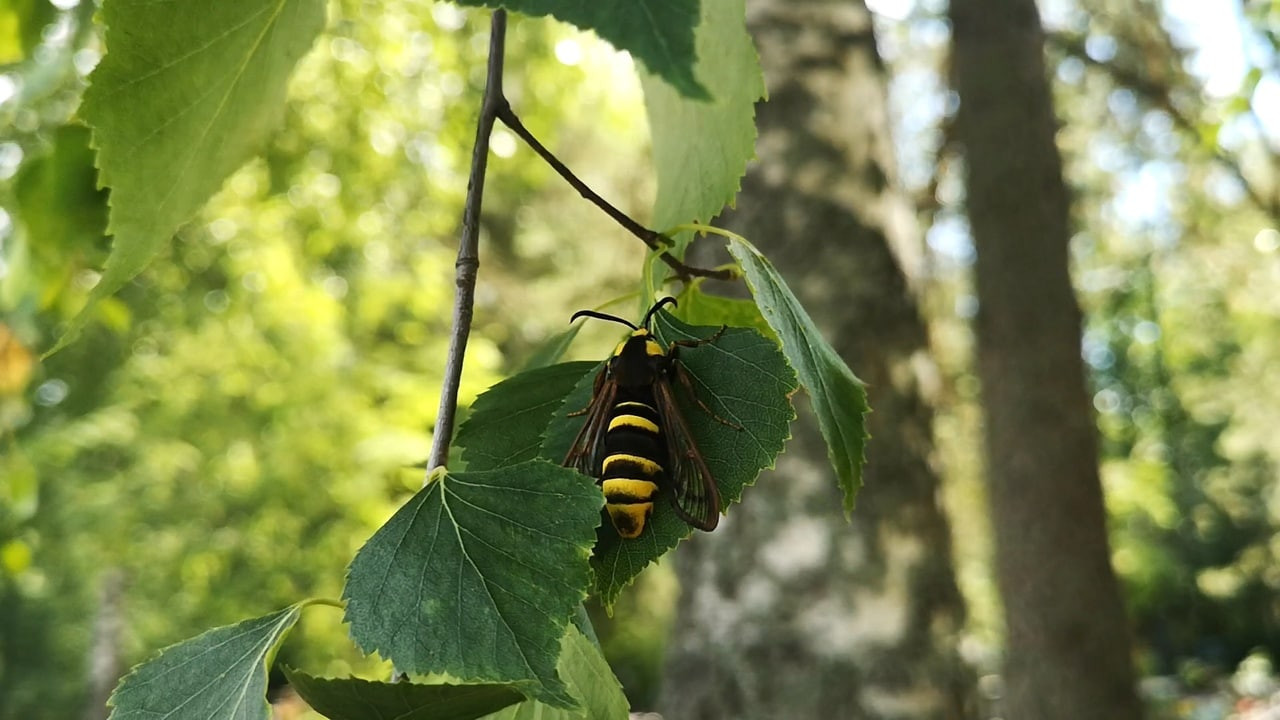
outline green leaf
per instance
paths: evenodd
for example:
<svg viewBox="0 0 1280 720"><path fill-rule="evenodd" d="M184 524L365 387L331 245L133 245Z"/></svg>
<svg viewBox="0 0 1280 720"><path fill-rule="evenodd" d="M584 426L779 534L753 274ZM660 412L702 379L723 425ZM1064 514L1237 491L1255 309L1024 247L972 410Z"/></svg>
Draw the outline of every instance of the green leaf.
<svg viewBox="0 0 1280 720"><path fill-rule="evenodd" d="M546 426L569 392L584 375L599 365L591 362L575 362L554 365L520 373L497 384L477 397L471 408L471 414L458 430L454 443L465 448L462 456L470 471L491 470L538 458Z"/></svg>
<svg viewBox="0 0 1280 720"><path fill-rule="evenodd" d="M188 222L232 172L260 151L282 116L288 76L324 26L324 0L188 0L184 2L156 2L152 0L113 0L103 4L107 52L92 74L79 114L92 128L101 183L111 189L109 231L116 239L102 277L90 296L89 305L111 294L142 270L184 223ZM68 343L87 321L87 308L76 317L51 353Z"/></svg>
<svg viewBox="0 0 1280 720"><path fill-rule="evenodd" d="M796 388L796 378L775 343L749 328L730 328L712 344L680 350L680 360L690 375L698 396L719 416L744 427L739 431L710 417L677 386L676 392L681 411L719 488L723 509L740 499L744 487L753 483L761 470L771 466L789 435L789 425L795 414L788 397ZM609 606L642 569L690 534L691 528L677 516L667 500L660 498L641 536L630 540L621 539L610 522L602 522L592 563L596 576L596 590L604 604ZM585 418L567 416L568 411L586 406L592 390L593 373L580 381L551 422L543 451L544 457L563 458ZM664 344L681 339L703 339L711 336L720 328L687 326L663 311L656 316L655 332Z"/></svg>
<svg viewBox="0 0 1280 720"><path fill-rule="evenodd" d="M864 385L826 341L773 265L750 244L740 238L730 238L728 250L739 263L762 314L777 333L787 358L809 395L828 449L828 456L835 470L843 493L846 513L852 512L856 495L862 483L861 476L866 438L865 415L869 410Z"/></svg>
<svg viewBox="0 0 1280 720"><path fill-rule="evenodd" d="M599 490L578 474L544 461L533 461L492 471L445 474L425 487L374 534L352 561L344 591L352 637L365 652L375 651L409 674L441 673L467 683L512 683L528 696L558 707L570 707L574 702L555 669L562 634L591 582L587 560L604 500Z"/></svg>
<svg viewBox="0 0 1280 720"><path fill-rule="evenodd" d="M697 278L687 285L678 297L678 304L673 312L676 317L688 324L716 326L721 324L737 327L750 327L778 343L777 335L764 319L754 300L731 298L709 294L701 290L703 278Z"/></svg>
<svg viewBox="0 0 1280 720"><path fill-rule="evenodd" d="M709 220L734 200L748 161L753 158L755 141L754 104L765 92L757 54L745 27L744 0L703 0L697 35L697 77L711 91L712 102L692 102L649 74L641 74L650 126L658 185L652 222L655 227L668 228L685 222Z"/></svg>
<svg viewBox="0 0 1280 720"><path fill-rule="evenodd" d="M507 685L484 684L478 685L421 684L405 681L395 683L370 681L357 678L319 678L287 667L285 673L291 685L312 709L331 720L366 720L373 717L393 720L472 720L525 700L523 695Z"/></svg>
<svg viewBox="0 0 1280 720"><path fill-rule="evenodd" d="M558 670L568 685L571 693L581 708L577 710L553 708L535 700L530 700L488 716L484 720L626 720L629 716L629 705L620 685L597 645L575 626L571 626L562 641Z"/></svg>
<svg viewBox="0 0 1280 720"><path fill-rule="evenodd" d="M112 709L110 720L152 720L163 717L197 720L267 720L271 714L266 698L268 670L280 642L298 619L300 606L295 605L268 615L208 631L197 637L166 648L155 658L136 667L119 684L108 701Z"/></svg>
<svg viewBox="0 0 1280 720"><path fill-rule="evenodd" d="M596 648L600 648L600 643L597 635L585 605L579 605L573 619L573 624Z"/></svg>
<svg viewBox="0 0 1280 720"><path fill-rule="evenodd" d="M93 164L93 152L89 145L91 131L82 125L64 125L54 129L52 151L25 164L15 179L15 190L20 219L30 237L32 250L45 264L65 262L68 247L91 247L106 234L107 218L107 193L97 187L97 172Z"/></svg>
<svg viewBox="0 0 1280 720"><path fill-rule="evenodd" d="M694 29L698 23L699 0L460 0L460 4L495 8L502 7L531 16L551 16L580 28L593 31L618 49L626 51L642 62L649 71L662 79L679 94L690 98L705 99L710 96L694 74L695 58Z"/></svg>

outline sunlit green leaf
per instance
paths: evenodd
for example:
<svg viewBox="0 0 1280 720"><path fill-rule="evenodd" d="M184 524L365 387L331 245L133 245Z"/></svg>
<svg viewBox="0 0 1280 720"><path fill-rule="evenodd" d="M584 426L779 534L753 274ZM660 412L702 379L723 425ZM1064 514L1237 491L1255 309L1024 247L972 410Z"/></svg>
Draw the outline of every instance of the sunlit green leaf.
<svg viewBox="0 0 1280 720"><path fill-rule="evenodd" d="M695 54L694 29L699 23L698 0L459 0L460 4L491 7L502 7L528 15L539 16L549 15L592 32L641 61L650 72L659 77L678 94L687 97L704 99L708 97L707 90L694 75Z"/></svg>
<svg viewBox="0 0 1280 720"><path fill-rule="evenodd" d="M713 99L709 102L690 100L649 74L641 73L651 134L658 185L652 222L656 228L668 228L685 222L709 220L734 200L748 161L754 156L755 129L754 104L765 92L757 54L745 27L744 0L703 0L697 35L697 77L708 89Z"/></svg>
<svg viewBox="0 0 1280 720"><path fill-rule="evenodd" d="M775 343L750 329L730 328L712 344L680 350L680 358L691 377L696 392L715 414L744 428L738 431L709 416L679 388L675 389L684 417L719 488L724 509L741 498L743 488L753 483L761 470L771 466L789 435L789 425L795 414L788 397L796 389L796 379ZM666 498L660 498L643 533L637 538L624 541L607 521L600 528L592 565L596 572L596 590L604 604L611 605L623 588L645 567L690 534L691 528L675 514ZM543 456L562 458L585 419L565 415L570 410L585 406L590 398L593 376L587 375L577 385L548 427ZM664 344L681 339L695 340L711 336L720 328L687 326L663 311L656 316L655 332Z"/></svg>
<svg viewBox="0 0 1280 720"><path fill-rule="evenodd" d="M772 339L777 340L776 334L764 319L754 301L747 299L731 298L710 294L703 291L701 282L695 281L686 286L678 297L678 306L673 310L673 314L684 322L693 325L702 325L713 326L721 324L737 327L749 327Z"/></svg>
<svg viewBox="0 0 1280 720"><path fill-rule="evenodd" d="M97 172L94 166L89 129L80 125L62 125L54 131L51 152L25 164L15 180L15 192L18 200L19 216L31 240L32 252L47 264L65 262L66 257L76 255L72 247L90 248L105 235L107 222L107 193L97 187Z"/></svg>
<svg viewBox="0 0 1280 720"><path fill-rule="evenodd" d="M598 647L574 625L570 627L563 639L558 671L565 680L571 693L578 703L579 709L555 708L533 699L487 716L484 720L627 720L629 705L620 685Z"/></svg>
<svg viewBox="0 0 1280 720"><path fill-rule="evenodd" d="M521 694L509 686L489 684L477 685L423 684L406 681L396 682L377 682L354 678L318 678L294 669L286 669L285 673L292 687L317 712L332 720L365 720L372 718L391 720L472 720L524 700Z"/></svg>
<svg viewBox="0 0 1280 720"><path fill-rule="evenodd" d="M561 636L590 585L589 555L603 502L601 491L578 474L544 461L533 461L497 470L444 475L426 486L373 535L351 563L344 595L352 636L363 650L377 652L406 673L441 673L465 682L513 683L527 695L559 707L571 707L574 701L556 670Z"/></svg>
<svg viewBox="0 0 1280 720"><path fill-rule="evenodd" d="M266 616L211 630L197 637L166 648L155 658L137 667L119 683L110 700L112 720L153 720L160 717L182 718L193 720L266 720L271 716L266 694L269 667L280 642L299 617L299 606L295 605Z"/></svg>
<svg viewBox="0 0 1280 720"><path fill-rule="evenodd" d="M583 376L598 365L591 362L574 362L549 366L518 374L497 384L478 397L472 405L471 414L458 430L455 442L464 448L463 457L470 471L495 469L538 458L546 426L569 392Z"/></svg>
<svg viewBox="0 0 1280 720"><path fill-rule="evenodd" d="M729 251L739 262L762 314L779 335L783 351L810 397L845 499L845 512L851 512L861 479L866 433L864 417L869 410L864 386L824 338L772 264L752 246L739 238L729 240Z"/></svg>
<svg viewBox="0 0 1280 720"><path fill-rule="evenodd" d="M93 129L93 143L98 152L99 181L111 189L109 231L115 237L112 252L89 304L113 293L143 269L185 222L211 197L226 177L262 149L270 132L280 123L289 75L324 25L324 0L190 0L186 2L154 2L150 0L114 0L103 5L107 53L93 72L79 114ZM68 342L84 324L88 314L81 311L53 350Z"/></svg>

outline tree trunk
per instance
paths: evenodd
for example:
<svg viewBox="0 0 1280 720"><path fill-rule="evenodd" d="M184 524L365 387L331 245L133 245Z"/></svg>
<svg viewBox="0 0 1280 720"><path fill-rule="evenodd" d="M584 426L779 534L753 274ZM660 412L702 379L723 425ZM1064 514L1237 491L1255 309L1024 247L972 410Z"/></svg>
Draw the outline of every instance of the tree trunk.
<svg viewBox="0 0 1280 720"><path fill-rule="evenodd" d="M752 0L748 20L761 53L771 100L759 106L759 160L746 177L737 207L725 224L742 232L770 256L849 365L867 382L872 409L865 481L851 524L842 516L840 495L823 444L805 408L777 471L763 477L713 534L698 536L675 553L683 590L668 655L661 708L669 720L799 718L943 719L968 717L969 678L954 649L964 613L952 570L949 529L939 503L930 410L924 391L933 378L925 329L907 279L920 260L919 234L911 209L898 189L889 132L884 70L876 50L870 14L861 0L837 3L808 0Z"/></svg>
<svg viewBox="0 0 1280 720"><path fill-rule="evenodd" d="M117 568L111 568L102 573L98 595L98 601L93 624L93 637L88 657L89 697L82 716L82 720L104 720L109 716L107 702L122 673L120 658L120 641L124 623L123 613L124 573Z"/></svg>
<svg viewBox="0 0 1280 720"><path fill-rule="evenodd" d="M1098 468L1095 430L1081 358L1081 320L1068 275L1069 202L1054 137L1056 126L1043 60L1043 34L1034 0L951 0L954 84L961 101L955 128L966 157L968 210L977 253L977 362L986 416L986 452L995 540L997 581L1004 601L1007 637L1004 715L1008 718L1130 720L1141 716L1131 664L1127 622L1110 562Z"/></svg>

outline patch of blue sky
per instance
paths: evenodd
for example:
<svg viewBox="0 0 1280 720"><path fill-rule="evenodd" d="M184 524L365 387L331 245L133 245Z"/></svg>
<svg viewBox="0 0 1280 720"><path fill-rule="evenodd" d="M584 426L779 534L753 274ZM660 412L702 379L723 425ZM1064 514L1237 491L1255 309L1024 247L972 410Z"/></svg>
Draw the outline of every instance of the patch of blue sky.
<svg viewBox="0 0 1280 720"><path fill-rule="evenodd" d="M913 44L946 45L946 37L938 39L939 20L946 8L935 0L867 0L868 7L876 14L882 49L899 70L891 88L902 177L906 186L918 191L929 181L937 138L929 129L942 119L938 98L946 98L940 79L900 55ZM1209 105L1221 105L1241 91L1251 68L1277 68L1274 51L1243 16L1241 3L1228 0L1163 0L1164 21L1176 44L1188 51L1188 69L1199 81ZM1185 169L1175 162L1136 157L1099 137L1089 154L1101 167L1116 174L1116 193L1106 210L1116 220L1161 246L1175 241L1179 233L1173 223L1180 183L1185 182ZM1225 148L1238 149L1260 134L1274 146L1280 148L1280 79L1275 72L1264 72L1251 97L1253 115L1227 122L1218 138ZM1111 112L1124 123L1138 123L1158 154L1173 158L1178 142L1168 120L1159 114L1140 112L1134 97L1125 90L1108 97ZM965 265L973 259L967 225L943 213L925 236L931 249L947 260ZM1073 0L1039 0L1042 19L1049 30L1081 29L1088 26L1088 17ZM1104 63L1115 53L1114 40L1096 35L1086 40L1086 53ZM1227 204L1243 199L1234 179L1220 176L1215 197ZM886 33L904 23L913 26L928 19L928 32ZM1084 73L1082 64L1064 70L1068 75Z"/></svg>

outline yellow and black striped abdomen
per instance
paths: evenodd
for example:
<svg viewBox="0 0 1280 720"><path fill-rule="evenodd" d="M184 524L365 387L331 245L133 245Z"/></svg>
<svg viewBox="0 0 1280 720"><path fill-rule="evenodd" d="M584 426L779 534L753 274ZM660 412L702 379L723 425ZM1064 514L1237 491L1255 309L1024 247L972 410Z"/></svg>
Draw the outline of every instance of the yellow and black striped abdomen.
<svg viewBox="0 0 1280 720"><path fill-rule="evenodd" d="M653 502L663 477L666 454L659 417L651 398L621 400L616 403L610 413L609 422L604 441L604 456L601 468L602 487L606 502L606 509L620 536L624 538L634 538L640 535L653 508Z"/></svg>

